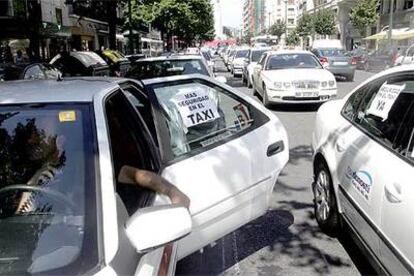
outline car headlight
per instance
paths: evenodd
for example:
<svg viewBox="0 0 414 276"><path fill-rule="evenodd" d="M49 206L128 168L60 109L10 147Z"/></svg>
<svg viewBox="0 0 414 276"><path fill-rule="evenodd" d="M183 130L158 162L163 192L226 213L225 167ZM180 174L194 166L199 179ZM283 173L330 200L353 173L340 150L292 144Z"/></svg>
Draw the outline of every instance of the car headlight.
<svg viewBox="0 0 414 276"><path fill-rule="evenodd" d="M330 82L329 80L329 87L334 87L336 83L335 80L331 80Z"/></svg>
<svg viewBox="0 0 414 276"><path fill-rule="evenodd" d="M281 82L275 82L274 85L275 89L281 89L283 85L283 83Z"/></svg>
<svg viewBox="0 0 414 276"><path fill-rule="evenodd" d="M326 81L322 81L321 84L322 88L326 88L328 86L328 82Z"/></svg>

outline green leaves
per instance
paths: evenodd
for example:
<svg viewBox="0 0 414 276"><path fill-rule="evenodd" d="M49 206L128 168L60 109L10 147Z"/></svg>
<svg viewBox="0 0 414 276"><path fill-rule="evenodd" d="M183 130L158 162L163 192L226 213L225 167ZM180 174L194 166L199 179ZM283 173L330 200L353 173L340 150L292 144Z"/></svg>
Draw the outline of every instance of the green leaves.
<svg viewBox="0 0 414 276"><path fill-rule="evenodd" d="M286 44L292 46L294 46L298 44L300 39L298 34L296 30L292 31L288 34L288 35L286 39Z"/></svg>
<svg viewBox="0 0 414 276"><path fill-rule="evenodd" d="M302 37L306 37L310 35L314 32L314 28L313 17L309 14L308 13L304 13L298 20L296 30L298 36Z"/></svg>
<svg viewBox="0 0 414 276"><path fill-rule="evenodd" d="M335 19L335 15L333 11L326 9L320 9L313 17L313 23L314 29L317 34L324 35L331 35L335 33L335 25L336 27Z"/></svg>
<svg viewBox="0 0 414 276"><path fill-rule="evenodd" d="M277 22L272 25L269 29L269 34L276 36L280 39L281 36L285 33L286 29L286 23L282 21L278 20Z"/></svg>
<svg viewBox="0 0 414 276"><path fill-rule="evenodd" d="M360 32L361 36L365 36L367 27L369 27L376 23L379 17L377 10L379 5L379 0L359 0L356 5L351 11L350 16L350 20L353 26Z"/></svg>

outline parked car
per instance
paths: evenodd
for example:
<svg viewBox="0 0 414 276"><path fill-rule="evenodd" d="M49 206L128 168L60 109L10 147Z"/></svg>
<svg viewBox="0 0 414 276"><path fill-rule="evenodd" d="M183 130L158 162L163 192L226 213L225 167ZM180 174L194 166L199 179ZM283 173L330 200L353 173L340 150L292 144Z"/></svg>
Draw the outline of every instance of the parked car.
<svg viewBox="0 0 414 276"><path fill-rule="evenodd" d="M230 67L230 71L233 75L233 77L242 76L243 72L243 68L244 66L245 60L248 56L249 52L249 48L247 47L239 47L241 48L236 48L235 52L234 57L231 62Z"/></svg>
<svg viewBox="0 0 414 276"><path fill-rule="evenodd" d="M0 243L1 247L0 258L8 262L0 262L0 274L109 275L146 275L173 275L176 261L181 259L264 214L268 208L277 177L288 161L288 144L286 131L278 118L255 101L234 89L200 75L153 79L142 82L110 78L76 78L51 81L6 82L0 86L0 110L2 121L0 136L2 142L2 166L0 192ZM118 175L125 164L157 172L184 192L191 200L189 210L178 205L170 205L167 198L136 186L120 183ZM22 208L18 208L24 191L27 200ZM191 106L190 97L197 100Z"/></svg>
<svg viewBox="0 0 414 276"><path fill-rule="evenodd" d="M255 65L256 66L262 55L264 53L271 50L271 47L255 47L257 48L252 48L249 50L248 57L245 59L244 64L242 78L242 82L246 84L248 88L252 88L252 78Z"/></svg>
<svg viewBox="0 0 414 276"><path fill-rule="evenodd" d="M274 103L321 103L333 99L337 96L337 87L334 75L323 67L316 57L311 53L307 51L291 50L274 51L265 52L254 69L252 80L254 94L258 94L262 97L263 103L267 108Z"/></svg>
<svg viewBox="0 0 414 276"><path fill-rule="evenodd" d="M322 65L336 76L340 76L344 77L348 81L353 81L355 73L357 62L353 58L346 56L344 50L337 48L312 48L311 52L318 57Z"/></svg>
<svg viewBox="0 0 414 276"><path fill-rule="evenodd" d="M393 66L394 62L393 57L390 52L390 51L384 48L380 48L380 49L372 51L368 53L364 68L364 70L369 71L379 72L383 70L387 69Z"/></svg>
<svg viewBox="0 0 414 276"><path fill-rule="evenodd" d="M64 53L56 55L49 63L54 65L62 72L65 77L78 76L109 76L110 74L109 66L107 64L100 56L93 52L85 51L74 51L72 52Z"/></svg>
<svg viewBox="0 0 414 276"><path fill-rule="evenodd" d="M330 102L322 105L317 113L313 138L314 159L313 164L315 178L312 187L314 195L315 216L320 228L331 235L338 235L342 232L350 233L356 242L367 255L379 274L400 275L409 275L414 273L414 225L409 218L414 210L414 188L411 177L414 173L413 163L414 91L414 66L408 65L390 69L378 74L361 84L343 99Z"/></svg>
<svg viewBox="0 0 414 276"><path fill-rule="evenodd" d="M6 64L0 64L0 81L7 81L24 79L26 80L30 79L34 80L34 79L38 80L43 79L58 79L62 74L56 67L50 64L44 63L21 64L17 65L15 64L10 63Z"/></svg>
<svg viewBox="0 0 414 276"><path fill-rule="evenodd" d="M110 76L121 77L125 77L126 73L129 69L131 62L121 53L117 51L111 50L106 50L102 51L97 51L96 53L108 64L110 71Z"/></svg>
<svg viewBox="0 0 414 276"><path fill-rule="evenodd" d="M397 57L394 63L394 65L398 66L399 65L414 64L414 44L413 44L405 50L402 54Z"/></svg>
<svg viewBox="0 0 414 276"><path fill-rule="evenodd" d="M225 83L227 81L225 77L216 77L206 63L205 59L199 55L169 55L171 56L142 59L133 64L126 75L128 78L139 79L148 79L180 75L199 74L211 77Z"/></svg>

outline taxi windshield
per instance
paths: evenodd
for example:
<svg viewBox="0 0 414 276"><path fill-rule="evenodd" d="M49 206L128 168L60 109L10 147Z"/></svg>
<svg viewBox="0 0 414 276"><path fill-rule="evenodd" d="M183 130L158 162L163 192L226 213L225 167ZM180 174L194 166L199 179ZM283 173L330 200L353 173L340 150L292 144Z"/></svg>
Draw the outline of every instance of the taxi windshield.
<svg viewBox="0 0 414 276"><path fill-rule="evenodd" d="M94 166L95 146L93 139L89 107L85 105L68 105L22 105L4 106L0 108L0 274L28 275L43 274L57 275L86 273L95 267L98 263L95 186Z"/></svg>
<svg viewBox="0 0 414 276"><path fill-rule="evenodd" d="M278 54L280 55L275 55L269 58L267 65L266 70L278 70L283 69L304 68L318 68L318 69L322 68L321 64L316 60L316 58L309 54Z"/></svg>

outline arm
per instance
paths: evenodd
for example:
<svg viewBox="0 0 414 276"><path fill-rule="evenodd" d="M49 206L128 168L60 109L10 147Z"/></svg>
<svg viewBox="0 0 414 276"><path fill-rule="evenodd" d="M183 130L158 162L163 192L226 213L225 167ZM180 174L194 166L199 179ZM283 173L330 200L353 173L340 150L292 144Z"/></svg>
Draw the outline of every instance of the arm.
<svg viewBox="0 0 414 276"><path fill-rule="evenodd" d="M178 188L162 177L152 172L146 170L142 170L129 166L123 166L118 177L118 181L122 183L129 184L135 184L141 186L141 187L150 189L158 193L168 196L173 204L182 204L188 208L190 204L190 199L182 192Z"/></svg>

